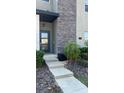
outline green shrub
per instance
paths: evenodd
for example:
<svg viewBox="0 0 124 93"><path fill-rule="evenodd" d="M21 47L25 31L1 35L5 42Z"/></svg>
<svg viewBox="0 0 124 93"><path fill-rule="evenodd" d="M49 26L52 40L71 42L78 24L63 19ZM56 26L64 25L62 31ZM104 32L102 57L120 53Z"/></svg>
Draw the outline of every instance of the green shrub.
<svg viewBox="0 0 124 93"><path fill-rule="evenodd" d="M76 78L88 87L88 77L84 75L75 75Z"/></svg>
<svg viewBox="0 0 124 93"><path fill-rule="evenodd" d="M88 53L84 53L80 54L80 57L85 60L88 60Z"/></svg>
<svg viewBox="0 0 124 93"><path fill-rule="evenodd" d="M36 67L41 67L42 66L44 62L43 57L44 54L43 51L39 50L41 51L36 51Z"/></svg>
<svg viewBox="0 0 124 93"><path fill-rule="evenodd" d="M80 48L81 53L88 53L88 47L82 47L84 48Z"/></svg>
<svg viewBox="0 0 124 93"><path fill-rule="evenodd" d="M80 57L83 59L88 60L88 47L82 47L84 48L80 48Z"/></svg>
<svg viewBox="0 0 124 93"><path fill-rule="evenodd" d="M78 45L74 42L69 42L71 43L67 43L64 47L64 52L68 60L74 60L74 61L78 58L80 54L80 50Z"/></svg>

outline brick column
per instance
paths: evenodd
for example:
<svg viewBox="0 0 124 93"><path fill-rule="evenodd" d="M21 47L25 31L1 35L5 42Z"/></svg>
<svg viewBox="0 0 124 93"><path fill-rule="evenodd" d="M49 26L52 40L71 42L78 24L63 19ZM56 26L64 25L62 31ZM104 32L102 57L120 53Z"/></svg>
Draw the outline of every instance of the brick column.
<svg viewBox="0 0 124 93"><path fill-rule="evenodd" d="M56 51L57 53L62 52L63 52L64 45L68 42L71 41L75 41L76 43L76 0L58 0L58 11L60 14L60 15L57 20L56 29Z"/></svg>

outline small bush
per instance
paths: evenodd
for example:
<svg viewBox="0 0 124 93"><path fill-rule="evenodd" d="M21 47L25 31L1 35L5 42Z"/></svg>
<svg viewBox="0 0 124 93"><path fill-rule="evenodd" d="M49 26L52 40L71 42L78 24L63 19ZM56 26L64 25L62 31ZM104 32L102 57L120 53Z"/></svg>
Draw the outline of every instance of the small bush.
<svg viewBox="0 0 124 93"><path fill-rule="evenodd" d="M88 53L82 53L80 56L82 59L87 60L88 60Z"/></svg>
<svg viewBox="0 0 124 93"><path fill-rule="evenodd" d="M84 48L80 48L80 57L83 59L88 60L88 47L82 47Z"/></svg>
<svg viewBox="0 0 124 93"><path fill-rule="evenodd" d="M78 58L80 54L80 50L78 45L74 42L69 42L71 43L67 43L64 48L64 52L68 60L74 60L74 61Z"/></svg>
<svg viewBox="0 0 124 93"><path fill-rule="evenodd" d="M88 53L88 47L82 47L84 48L80 48L81 53Z"/></svg>
<svg viewBox="0 0 124 93"><path fill-rule="evenodd" d="M36 51L36 67L41 67L42 66L44 62L43 57L44 54L43 51L39 50L41 51Z"/></svg>

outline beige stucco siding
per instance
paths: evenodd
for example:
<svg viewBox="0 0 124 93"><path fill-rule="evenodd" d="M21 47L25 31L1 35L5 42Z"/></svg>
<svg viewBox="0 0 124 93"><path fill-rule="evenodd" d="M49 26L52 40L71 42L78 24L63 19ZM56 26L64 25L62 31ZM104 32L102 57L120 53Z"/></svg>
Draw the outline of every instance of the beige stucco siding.
<svg viewBox="0 0 124 93"><path fill-rule="evenodd" d="M57 1L59 0L49 0L49 2L44 1L40 0L36 0L36 9L45 10L46 11L57 12L58 8L57 10Z"/></svg>
<svg viewBox="0 0 124 93"><path fill-rule="evenodd" d="M84 46L84 39L83 35L85 31L88 31L88 14L89 13L85 12L84 0L77 0L77 10L76 23L76 38L77 44L81 46L81 47ZM80 36L82 39L79 39Z"/></svg>
<svg viewBox="0 0 124 93"><path fill-rule="evenodd" d="M52 23L44 22L40 22L40 30L51 31L52 31Z"/></svg>
<svg viewBox="0 0 124 93"><path fill-rule="evenodd" d="M50 2L46 2L41 0L36 0L36 8L38 9L51 11L51 3Z"/></svg>
<svg viewBox="0 0 124 93"><path fill-rule="evenodd" d="M39 15L36 15L36 50L40 50L40 46L39 33L40 29L39 22Z"/></svg>

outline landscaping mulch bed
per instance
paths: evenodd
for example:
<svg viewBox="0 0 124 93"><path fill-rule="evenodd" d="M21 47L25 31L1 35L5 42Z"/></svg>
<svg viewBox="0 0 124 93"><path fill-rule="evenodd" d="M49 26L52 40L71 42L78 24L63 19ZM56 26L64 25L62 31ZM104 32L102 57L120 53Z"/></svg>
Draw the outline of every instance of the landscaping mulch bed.
<svg viewBox="0 0 124 93"><path fill-rule="evenodd" d="M78 64L77 62L70 62L66 64L65 67L73 72L75 77L78 79L87 86L88 86L88 67L83 67L83 66Z"/></svg>
<svg viewBox="0 0 124 93"><path fill-rule="evenodd" d="M47 66L45 65L40 68L37 68L36 71L36 93L62 93L61 89L60 88L56 83L54 77L50 71L49 70Z"/></svg>
<svg viewBox="0 0 124 93"><path fill-rule="evenodd" d="M66 64L65 67L73 72L75 73L73 74L80 75L88 76L88 68L86 67L84 67L80 65L76 62L70 62Z"/></svg>

